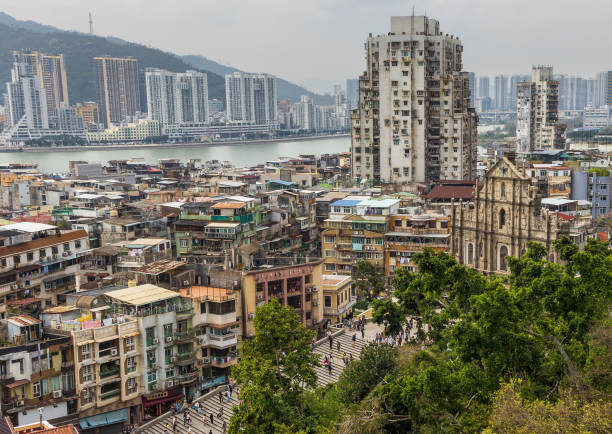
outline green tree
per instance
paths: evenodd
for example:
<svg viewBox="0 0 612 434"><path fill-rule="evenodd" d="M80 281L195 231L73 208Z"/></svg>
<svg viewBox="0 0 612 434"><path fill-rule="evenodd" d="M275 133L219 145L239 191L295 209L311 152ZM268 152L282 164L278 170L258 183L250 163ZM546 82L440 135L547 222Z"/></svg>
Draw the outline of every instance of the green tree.
<svg viewBox="0 0 612 434"><path fill-rule="evenodd" d="M382 382L385 376L391 374L395 368L396 364L396 350L387 345L379 344L373 344L366 347L361 352L360 359L352 361L343 371L336 385L338 399L345 404L352 404L360 402L375 386Z"/></svg>
<svg viewBox="0 0 612 434"><path fill-rule="evenodd" d="M370 302L380 294L384 290L385 278L381 271L376 268L373 264L364 260L362 260L357 263L353 276L360 294Z"/></svg>
<svg viewBox="0 0 612 434"><path fill-rule="evenodd" d="M232 370L232 374L239 385L241 404L236 407L230 421L229 431L233 433L243 432L256 433L291 432L301 429L307 424L307 410L304 404L306 389L315 387L317 378L314 367L318 365L319 356L312 352L311 344L314 334L303 326L290 306L281 306L278 300L274 299L269 303L257 308L254 322L255 336L250 340L244 340L241 349L241 360Z"/></svg>
<svg viewBox="0 0 612 434"><path fill-rule="evenodd" d="M375 323L380 324L385 324L386 332L392 335L399 333L403 328L403 326L406 322L406 316L405 311L401 306L390 299L378 300L380 299L375 299L372 303L373 312L372 313L372 318Z"/></svg>

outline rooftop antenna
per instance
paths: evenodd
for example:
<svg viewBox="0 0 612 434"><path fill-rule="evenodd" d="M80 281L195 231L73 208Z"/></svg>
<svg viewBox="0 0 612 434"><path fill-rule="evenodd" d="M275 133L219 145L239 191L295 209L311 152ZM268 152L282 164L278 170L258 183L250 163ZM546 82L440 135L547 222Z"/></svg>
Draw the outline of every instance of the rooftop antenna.
<svg viewBox="0 0 612 434"><path fill-rule="evenodd" d="M93 29L93 21L91 12L89 12L89 32L92 36L94 32Z"/></svg>

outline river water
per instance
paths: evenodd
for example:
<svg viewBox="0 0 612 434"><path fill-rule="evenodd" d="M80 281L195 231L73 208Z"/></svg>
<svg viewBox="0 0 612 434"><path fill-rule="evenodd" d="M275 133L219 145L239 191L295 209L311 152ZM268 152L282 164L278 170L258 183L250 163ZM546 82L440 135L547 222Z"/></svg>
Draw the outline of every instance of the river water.
<svg viewBox="0 0 612 434"><path fill-rule="evenodd" d="M222 161L227 160L238 166L251 166L281 157L294 157L300 154L319 154L346 152L350 151L350 137L334 137L333 138L313 139L282 142L271 142L203 145L198 147L182 147L178 145L169 145L164 147L141 149L121 149L99 150L85 149L81 151L56 151L0 153L0 163L15 163L20 162L37 163L40 171L46 173L63 173L68 172L68 161L75 160L103 163L112 160L143 158L147 163L156 164L160 158L177 158L183 161L198 158L203 162L214 159Z"/></svg>

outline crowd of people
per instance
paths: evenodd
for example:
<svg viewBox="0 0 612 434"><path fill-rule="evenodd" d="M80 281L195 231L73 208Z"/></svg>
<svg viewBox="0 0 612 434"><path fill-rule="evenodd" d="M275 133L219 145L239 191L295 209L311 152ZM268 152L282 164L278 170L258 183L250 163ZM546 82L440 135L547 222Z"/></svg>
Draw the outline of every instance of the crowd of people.
<svg viewBox="0 0 612 434"><path fill-rule="evenodd" d="M218 393L219 402L221 405L219 411L216 415L212 412L206 414L201 406L199 400L190 405L186 400L182 404L176 403L173 409L174 413L171 419L167 422L164 430L164 434L174 433L177 431L178 419L182 414L183 426L187 428L187 434L191 434L192 413L195 413L198 417L202 417L202 422L206 427L210 421L210 429L209 434L213 434L213 429L215 417L222 420L224 413L224 403L229 405L235 387L231 383L227 383L225 391L219 390ZM223 419L222 426L222 432L225 433L227 429L227 422Z"/></svg>

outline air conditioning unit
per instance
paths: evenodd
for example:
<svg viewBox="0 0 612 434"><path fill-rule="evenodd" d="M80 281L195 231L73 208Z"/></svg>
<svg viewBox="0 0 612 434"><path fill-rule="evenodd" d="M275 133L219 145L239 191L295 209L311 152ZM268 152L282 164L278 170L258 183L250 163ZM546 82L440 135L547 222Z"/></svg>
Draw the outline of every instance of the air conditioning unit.
<svg viewBox="0 0 612 434"><path fill-rule="evenodd" d="M318 291L318 287L314 286L312 288L312 292L316 292Z"/></svg>
<svg viewBox="0 0 612 434"><path fill-rule="evenodd" d="M18 284L14 284L10 287L14 290L15 290L19 288Z"/></svg>
<svg viewBox="0 0 612 434"><path fill-rule="evenodd" d="M318 306L318 301L317 299L313 299L312 301L312 305L314 306Z"/></svg>
<svg viewBox="0 0 612 434"><path fill-rule="evenodd" d="M111 356L116 356L118 353L117 349L113 348L110 352Z"/></svg>
<svg viewBox="0 0 612 434"><path fill-rule="evenodd" d="M153 340L153 344L159 344L159 339L155 338Z"/></svg>
<svg viewBox="0 0 612 434"><path fill-rule="evenodd" d="M253 313L249 313L248 316L249 320L250 318L251 320L255 318L255 314Z"/></svg>
<svg viewBox="0 0 612 434"><path fill-rule="evenodd" d="M84 398L88 398L89 396L89 389L84 389L83 392L83 396Z"/></svg>
<svg viewBox="0 0 612 434"><path fill-rule="evenodd" d="M337 248L337 244L334 244L334 248Z"/></svg>
<svg viewBox="0 0 612 434"><path fill-rule="evenodd" d="M184 280L183 283L184 286L188 286L190 282L188 281L190 280Z"/></svg>
<svg viewBox="0 0 612 434"><path fill-rule="evenodd" d="M17 401L17 406L24 406L25 402L24 404L24 400L19 400L21 401Z"/></svg>
<svg viewBox="0 0 612 434"><path fill-rule="evenodd" d="M61 398L62 396L62 391L60 390L55 390L57 391L53 391L53 398Z"/></svg>
<svg viewBox="0 0 612 434"><path fill-rule="evenodd" d="M209 364L210 362L210 358L208 357L204 357L201 359L203 364Z"/></svg>
<svg viewBox="0 0 612 434"><path fill-rule="evenodd" d="M151 390L158 390L158 384L154 384L151 386Z"/></svg>
<svg viewBox="0 0 612 434"><path fill-rule="evenodd" d="M166 342L168 343L172 342L173 339L172 336L168 336L167 338L166 336Z"/></svg>
<svg viewBox="0 0 612 434"><path fill-rule="evenodd" d="M155 362L151 364L151 369L157 369L157 363Z"/></svg>
<svg viewBox="0 0 612 434"><path fill-rule="evenodd" d="M174 386L174 381L172 380L166 380L166 387L169 388Z"/></svg>

